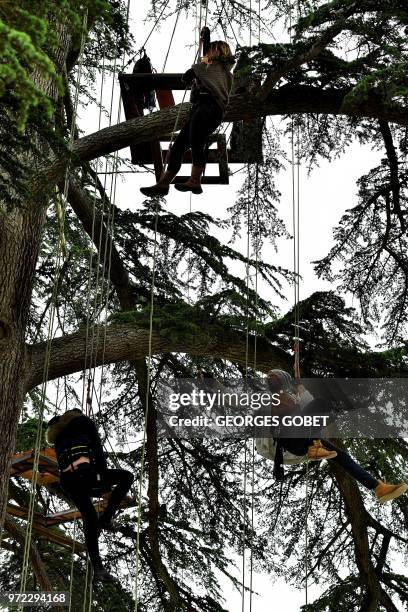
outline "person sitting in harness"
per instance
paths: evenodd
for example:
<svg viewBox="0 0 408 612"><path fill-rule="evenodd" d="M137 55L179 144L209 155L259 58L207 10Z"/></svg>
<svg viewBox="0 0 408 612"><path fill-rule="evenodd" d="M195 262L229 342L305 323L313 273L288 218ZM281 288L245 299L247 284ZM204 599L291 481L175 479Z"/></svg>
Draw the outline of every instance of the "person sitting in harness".
<svg viewBox="0 0 408 612"><path fill-rule="evenodd" d="M201 32L200 43L203 47L204 55L201 62L195 64L183 75L182 79L187 88L191 85L191 95L190 100L193 104L189 120L180 131L169 151L167 170L163 172L157 184L149 187L143 187L139 190L146 196L151 197L168 195L170 184L180 170L184 153L190 148L192 153L192 167L190 179L186 182L174 185L180 191L189 191L195 194L202 194L201 179L206 162L206 153L209 137L221 124L227 106L232 85L232 78L231 69L235 62L229 44L223 41L216 41L210 42L210 30L205 26Z"/></svg>
<svg viewBox="0 0 408 612"><path fill-rule="evenodd" d="M94 580L103 582L112 581L112 577L103 566L99 550L98 537L103 529L109 530L113 528L112 520L122 501L128 492L133 482L133 474L126 470L108 468L101 440L94 422L79 409L72 409L59 416L53 417L47 425L46 438L49 445L54 445L60 474L60 485L63 490L76 506L81 514L84 529L85 541L92 567ZM92 500L92 496L99 496L112 490L107 506L99 519Z"/></svg>
<svg viewBox="0 0 408 612"><path fill-rule="evenodd" d="M365 470L346 452L325 439L320 439L320 431L316 429L311 437L305 438L256 438L256 451L266 458L274 460L274 475L279 479L283 479L283 464L298 464L306 460L315 461L326 459L336 462L351 476L369 490L373 490L377 499L381 504L394 499L405 493L408 489L407 483L387 484L380 480L375 478ZM272 393L281 393L281 401L280 408L283 413L316 414L327 413L326 402L321 398L314 398L310 392L302 385L296 385L291 375L284 370L274 369L268 372L267 379Z"/></svg>

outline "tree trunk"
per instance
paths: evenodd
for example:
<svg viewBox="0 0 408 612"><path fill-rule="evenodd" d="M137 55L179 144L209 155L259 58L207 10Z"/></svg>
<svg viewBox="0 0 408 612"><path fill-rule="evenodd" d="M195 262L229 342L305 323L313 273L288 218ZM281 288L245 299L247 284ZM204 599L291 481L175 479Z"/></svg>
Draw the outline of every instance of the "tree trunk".
<svg viewBox="0 0 408 612"><path fill-rule="evenodd" d="M0 210L0 378L0 437L2 441L0 448L0 519L3 526L7 500L8 482L11 458L14 451L17 427L20 411L24 397L25 333L30 304L33 283L42 227L45 219L45 207L38 202L26 208L21 208L8 213L4 208Z"/></svg>
<svg viewBox="0 0 408 612"><path fill-rule="evenodd" d="M46 214L46 193L35 198L28 188L25 202L21 195L13 193L13 202L0 202L0 393L0 438L2 442L0 449L0 530L3 526L8 495L8 484L11 458L14 452L18 421L24 397L25 361L25 337L36 266ZM31 150L21 161L26 168L27 186L33 183L33 173L31 169L40 167L49 156L49 149L44 139L33 132ZM57 73L61 73L65 63L71 37L66 25L53 24L53 28L59 30L60 34L58 47L52 49L50 55L54 62ZM58 96L58 90L52 78L45 78L38 74L32 74L33 82L56 103Z"/></svg>

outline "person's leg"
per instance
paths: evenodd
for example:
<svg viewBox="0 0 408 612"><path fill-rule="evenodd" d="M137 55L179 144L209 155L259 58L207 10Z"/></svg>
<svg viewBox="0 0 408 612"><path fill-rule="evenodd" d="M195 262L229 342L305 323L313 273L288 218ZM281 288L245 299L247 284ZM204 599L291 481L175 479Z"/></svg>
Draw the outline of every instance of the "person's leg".
<svg viewBox="0 0 408 612"><path fill-rule="evenodd" d="M336 454L336 450L328 450L323 447L320 441L321 435L321 426L304 426L300 427L296 426L288 426L281 429L282 443L283 448L293 454L299 456L307 456L310 461L317 461L334 458ZM315 398L302 410L298 407L290 416L321 416L328 413L326 403L323 399Z"/></svg>
<svg viewBox="0 0 408 612"><path fill-rule="evenodd" d="M190 126L192 118L194 115L194 109L188 121L180 131L171 145L168 153L167 162L167 169L172 175L176 176L178 173L181 167L184 154L190 147L189 140Z"/></svg>
<svg viewBox="0 0 408 612"><path fill-rule="evenodd" d="M154 185L150 187L142 187L140 190L145 196L150 197L167 195L169 190L169 186L172 181L179 171L182 163L183 156L189 145L189 120L185 126L180 131L170 148L167 159L167 169L162 174L158 182Z"/></svg>
<svg viewBox="0 0 408 612"><path fill-rule="evenodd" d="M95 474L92 468L89 469L83 468L70 472L66 472L61 474L60 484L63 489L74 503L81 514L84 529L85 541L92 567L94 581L110 582L115 580L103 566L99 550L98 538L99 534L98 517L91 498L90 492L95 483Z"/></svg>
<svg viewBox="0 0 408 612"><path fill-rule="evenodd" d="M403 482L396 484L389 484L375 478L354 461L348 453L338 448L333 444L327 440L322 440L322 444L329 449L336 450L337 455L333 460L343 467L343 469L364 486L370 490L374 491L378 501L382 503L396 499L408 491L408 485Z"/></svg>
<svg viewBox="0 0 408 612"><path fill-rule="evenodd" d="M192 153L192 164L191 177L187 182L175 185L179 191L191 191L195 194L202 194L201 179L206 163L206 149L209 136L218 128L222 121L222 110L213 102L209 102L203 103L201 102L191 117L189 125L189 141Z"/></svg>
<svg viewBox="0 0 408 612"><path fill-rule="evenodd" d="M337 451L337 456L332 460L334 461L343 467L343 469L364 486L370 490L374 490L380 482L365 470L355 461L352 458L348 453L337 447L329 441L323 438L322 443L325 448Z"/></svg>
<svg viewBox="0 0 408 612"><path fill-rule="evenodd" d="M134 478L133 474L127 470L119 469L108 469L103 476L103 483L112 488L112 492L105 510L99 519L99 527L102 528L109 527L112 520L122 501L128 492L133 482Z"/></svg>
<svg viewBox="0 0 408 612"><path fill-rule="evenodd" d="M93 567L102 565L99 551L98 538L98 520L97 513L90 497L89 476L79 472L63 472L61 475L61 486L75 505L81 514L84 529L85 541L91 562Z"/></svg>
<svg viewBox="0 0 408 612"><path fill-rule="evenodd" d="M222 112L215 103L208 103L200 104L195 114L192 118L189 126L190 132L189 136L192 155L193 166L205 166L206 162L206 150L209 137L221 124L222 120Z"/></svg>

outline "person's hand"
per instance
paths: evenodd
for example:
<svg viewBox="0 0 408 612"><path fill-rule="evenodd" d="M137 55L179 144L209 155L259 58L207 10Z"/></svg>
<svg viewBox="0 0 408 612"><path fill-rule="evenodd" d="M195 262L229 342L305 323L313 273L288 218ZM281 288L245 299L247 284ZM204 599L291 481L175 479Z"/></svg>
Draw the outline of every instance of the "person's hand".
<svg viewBox="0 0 408 612"><path fill-rule="evenodd" d="M290 414L295 410L297 404L295 398L288 393L282 392L280 395L280 404L276 406L273 406L273 413L277 415L282 416Z"/></svg>
<svg viewBox="0 0 408 612"><path fill-rule="evenodd" d="M210 33L210 31L208 27L207 26L203 26L200 33L200 40L203 41L207 35L208 36Z"/></svg>

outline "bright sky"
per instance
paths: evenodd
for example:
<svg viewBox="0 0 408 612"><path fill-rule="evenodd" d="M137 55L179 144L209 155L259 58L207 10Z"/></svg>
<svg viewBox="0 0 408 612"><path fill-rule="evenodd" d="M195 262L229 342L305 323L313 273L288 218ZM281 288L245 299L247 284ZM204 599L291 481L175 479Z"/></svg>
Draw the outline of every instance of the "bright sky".
<svg viewBox="0 0 408 612"><path fill-rule="evenodd" d="M325 255L331 244L332 229L345 210L356 203L356 180L378 162L378 154L356 143L350 147L342 158L330 163L325 161L308 176L304 166L300 170L301 200L301 273L303 277L300 292L301 299L317 290L330 289L329 285L316 278L311 262ZM255 574L254 587L260 594L253 597L252 612L261 612L271 609L271 601L275 610L279 604L283 604L288 612L296 612L304 602L304 594L280 581L273 583L271 577ZM228 207L233 203L237 190L242 182L243 175L238 174L231 178L230 186L206 186L203 196L192 196L192 210L202 210L220 218L224 218ZM166 72L182 72L190 66L194 57L195 28L193 19L187 19L182 13L166 68ZM139 186L152 184L152 175L124 174L124 181L118 181L116 202L118 206L134 210L140 206L144 198L139 191ZM147 49L154 67L161 72L174 22L174 17L151 36ZM151 28L152 23L142 24L150 3L146 0L131 3L131 28L136 38L137 48L141 46ZM291 174L289 166L278 178L278 187L283 195L279 207L280 214L290 230L292 222ZM262 257L265 261L293 269L293 241L280 240L278 254L268 246L264 249ZM172 188L167 201L167 208L178 215L188 212L190 201L189 195L179 193ZM227 608L232 612L241 610L241 596L225 583L224 594ZM95 109L82 112L82 126L88 134L97 129L98 121L97 113ZM293 290L288 286L287 296L289 300L283 310L291 307ZM104 102L108 108L111 88L106 84ZM245 250L245 238L234 247ZM225 240L230 235L219 231L217 236ZM119 98L118 86L115 92L115 105ZM242 44L249 43L249 35L246 40L241 38ZM310 588L309 602L315 594ZM249 610L249 596L244 612ZM222 32L218 31L217 37L222 38ZM117 122L115 110L113 123ZM105 118L102 125L108 124ZM237 559L239 568L242 563ZM281 119L276 118L277 125Z"/></svg>

